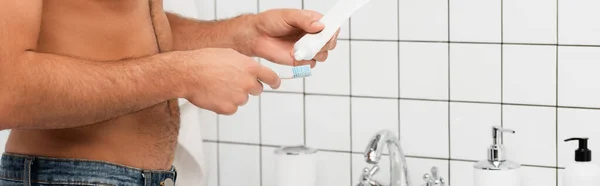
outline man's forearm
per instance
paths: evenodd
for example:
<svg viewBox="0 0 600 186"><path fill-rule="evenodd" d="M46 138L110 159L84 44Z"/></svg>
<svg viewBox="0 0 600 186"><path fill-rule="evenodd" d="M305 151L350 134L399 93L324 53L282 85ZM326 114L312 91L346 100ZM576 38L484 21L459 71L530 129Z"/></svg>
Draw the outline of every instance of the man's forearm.
<svg viewBox="0 0 600 186"><path fill-rule="evenodd" d="M167 13L167 17L172 30L173 40L173 45L175 50L191 50L205 48L209 47L214 48L231 48L245 55L251 55L250 47L253 41L248 39L250 34L254 34L253 29L251 29L254 16L248 14L225 20L217 21L201 21L183 17L172 13Z"/></svg>
<svg viewBox="0 0 600 186"><path fill-rule="evenodd" d="M161 54L143 59L112 63L108 62L93 62L55 55L30 52L26 52L18 57L14 57L9 65L1 66L0 75L0 129L14 128L25 129L44 129L76 127L106 120L142 109L179 96L175 76L179 73L171 60L177 58L178 52Z"/></svg>

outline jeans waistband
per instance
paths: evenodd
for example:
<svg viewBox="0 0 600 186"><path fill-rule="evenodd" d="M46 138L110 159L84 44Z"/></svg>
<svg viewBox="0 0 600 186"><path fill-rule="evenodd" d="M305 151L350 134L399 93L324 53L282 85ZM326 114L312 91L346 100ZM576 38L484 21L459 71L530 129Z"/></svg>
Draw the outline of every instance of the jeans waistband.
<svg viewBox="0 0 600 186"><path fill-rule="evenodd" d="M23 182L26 186L32 183L43 184L66 184L89 185L105 185L150 186L165 186L172 185L176 182L177 172L174 166L169 170L145 170L107 162L90 160L68 159L21 155L4 153L0 161L0 179L12 181ZM171 182L166 184L163 182Z"/></svg>

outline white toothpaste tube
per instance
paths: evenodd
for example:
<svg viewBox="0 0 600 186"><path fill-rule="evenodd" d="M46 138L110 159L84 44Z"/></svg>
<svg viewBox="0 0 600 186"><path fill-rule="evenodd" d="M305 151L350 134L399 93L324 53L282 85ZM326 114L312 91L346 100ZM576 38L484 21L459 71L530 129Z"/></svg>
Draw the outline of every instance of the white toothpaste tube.
<svg viewBox="0 0 600 186"><path fill-rule="evenodd" d="M294 50L294 57L297 61L308 60L312 60L316 55L334 35L336 32L351 16L355 12L371 0L339 0L321 19L319 22L323 23L325 27L321 32L314 34L307 34L295 43Z"/></svg>

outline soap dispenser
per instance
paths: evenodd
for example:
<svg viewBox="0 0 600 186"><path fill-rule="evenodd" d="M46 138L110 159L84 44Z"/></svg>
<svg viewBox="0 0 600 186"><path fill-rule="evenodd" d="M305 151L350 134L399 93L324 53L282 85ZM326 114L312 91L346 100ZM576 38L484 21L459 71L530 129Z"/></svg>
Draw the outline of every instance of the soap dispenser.
<svg viewBox="0 0 600 186"><path fill-rule="evenodd" d="M509 133L514 134L515 130L505 129L496 125L492 129L492 136L493 140L492 144L488 149L488 155L487 159L478 162L474 164L474 186L521 186L522 182L520 172L521 165L516 162L508 160L506 154L506 150L503 144L503 133Z"/></svg>
<svg viewBox="0 0 600 186"><path fill-rule="evenodd" d="M577 140L579 142L579 146L577 150L575 150L575 162L567 166L565 169L563 177L563 186L596 186L600 185L600 167L597 165L591 162L592 158L592 153L590 149L588 149L588 138L570 138L565 140L565 142L573 141Z"/></svg>

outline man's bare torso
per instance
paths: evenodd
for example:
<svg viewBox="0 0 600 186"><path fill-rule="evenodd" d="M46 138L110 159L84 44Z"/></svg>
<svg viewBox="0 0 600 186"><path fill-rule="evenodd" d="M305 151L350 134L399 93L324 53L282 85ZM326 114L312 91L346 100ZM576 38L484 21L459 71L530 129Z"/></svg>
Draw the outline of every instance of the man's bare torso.
<svg viewBox="0 0 600 186"><path fill-rule="evenodd" d="M170 28L166 17L162 9L162 0L44 0L43 19L38 45L37 52L46 53L51 53L103 62L118 63L122 60L143 57L171 50L172 42ZM12 153L54 157L87 159L107 161L147 169L166 169L170 168L173 158L179 127L179 112L176 100L172 100L140 111L99 123L78 128L54 130L13 130L7 144L6 151Z"/></svg>

